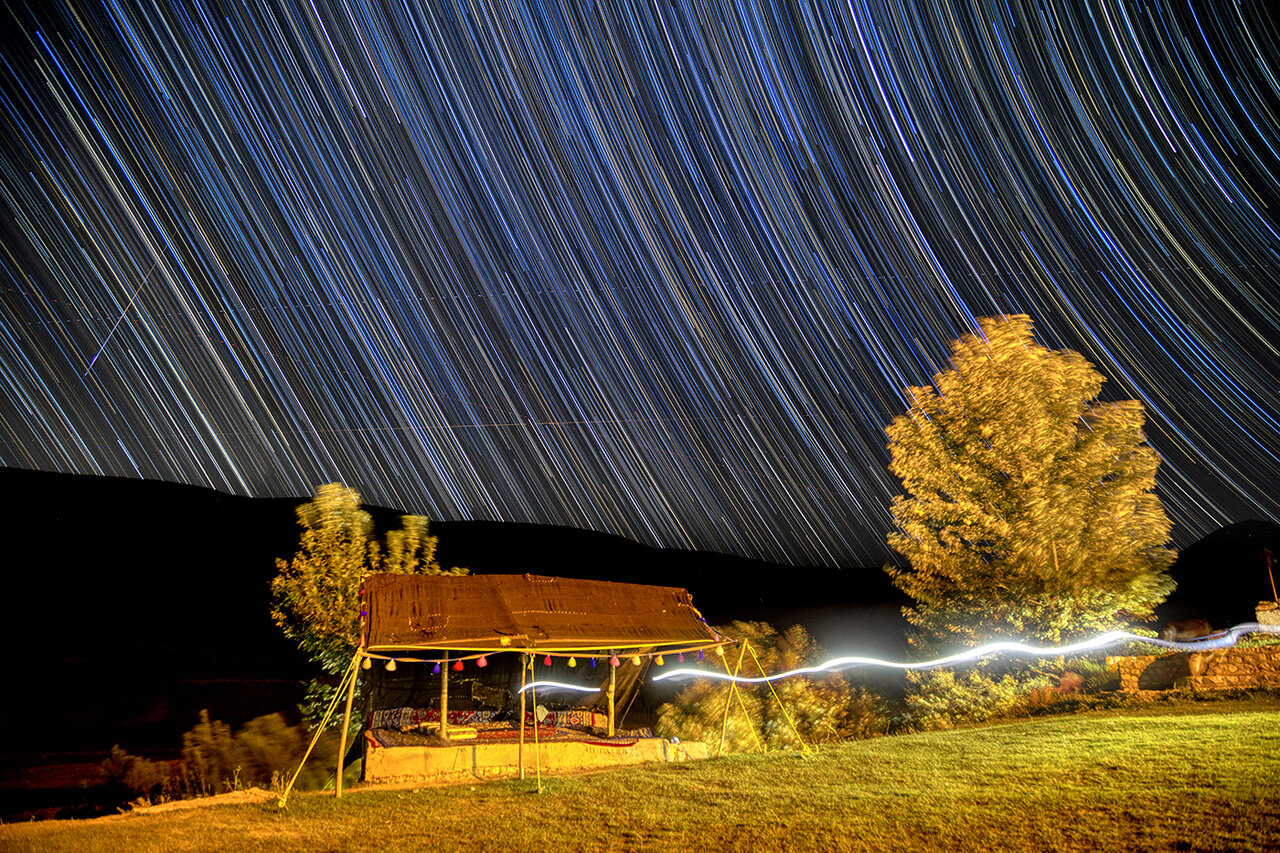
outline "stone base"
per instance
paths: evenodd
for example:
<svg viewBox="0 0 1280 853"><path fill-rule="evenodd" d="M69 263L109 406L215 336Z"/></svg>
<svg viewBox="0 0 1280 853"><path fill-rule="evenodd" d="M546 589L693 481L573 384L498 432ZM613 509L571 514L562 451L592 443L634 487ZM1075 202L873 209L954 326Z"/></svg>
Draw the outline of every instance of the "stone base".
<svg viewBox="0 0 1280 853"><path fill-rule="evenodd" d="M1243 689L1258 687L1280 688L1280 645L1252 648L1234 648L1211 651L1107 658L1108 668L1119 672L1122 692L1165 689L1176 686L1183 686L1196 691Z"/></svg>
<svg viewBox="0 0 1280 853"><path fill-rule="evenodd" d="M479 743L455 746L383 746L367 735L363 781L372 782L440 781L463 781L467 779L493 779L518 777L520 772L520 749L517 743ZM523 753L525 775L533 774L539 767L544 772L566 771L654 762L678 762L707 758L709 749L702 743L672 743L662 738L641 738L636 740L551 742L537 745L526 740Z"/></svg>
<svg viewBox="0 0 1280 853"><path fill-rule="evenodd" d="M1280 682L1257 673L1234 676L1193 676L1188 678L1185 683L1188 688L1197 692L1220 690L1248 689L1258 687L1271 687L1280 686Z"/></svg>

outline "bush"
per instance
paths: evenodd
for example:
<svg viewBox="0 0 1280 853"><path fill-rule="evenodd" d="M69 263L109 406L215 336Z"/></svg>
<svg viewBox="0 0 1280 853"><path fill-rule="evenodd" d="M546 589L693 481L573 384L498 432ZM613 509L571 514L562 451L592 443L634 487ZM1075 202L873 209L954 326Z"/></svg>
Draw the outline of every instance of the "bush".
<svg viewBox="0 0 1280 853"><path fill-rule="evenodd" d="M1119 674L1107 668L1105 652L1034 661L986 660L963 674L950 669L908 673L904 717L900 726L903 730L935 730L995 719L1068 712L1095 707L1113 707L1110 702L1098 697L1119 689Z"/></svg>
<svg viewBox="0 0 1280 853"><path fill-rule="evenodd" d="M169 767L165 764L127 753L117 744L112 747L110 755L100 766L100 772L113 798L121 802L142 799L151 802L164 798L165 788L170 779Z"/></svg>
<svg viewBox="0 0 1280 853"><path fill-rule="evenodd" d="M210 719L207 711L202 711L199 723L183 736L183 768L195 795L207 795L254 786L267 787L282 776L287 781L296 772L314 733L304 724L289 726L279 713L253 718L234 734L226 723ZM332 775L337 756L338 732L326 731L312 751L296 784L299 789L317 789L325 786Z"/></svg>
<svg viewBox="0 0 1280 853"><path fill-rule="evenodd" d="M908 691L906 700L908 728L920 730L950 729L959 724L984 722L992 718L1010 716L1026 712L1030 690L1047 686L1053 681L1047 676L1038 674L1019 677L1012 674L994 676L978 668L960 675L950 668L907 673Z"/></svg>
<svg viewBox="0 0 1280 853"><path fill-rule="evenodd" d="M884 734L888 721L880 698L860 687L851 687L838 672L817 675L792 677L769 685L739 684L734 698L728 683L707 679L697 680L660 708L655 732L661 736L704 742L714 751L720 747L722 728L726 752L800 748L802 744L830 743ZM780 634L768 623L739 621L718 630L728 636L748 640L756 655L744 655L741 674L751 676L781 672L820 662L821 649L801 626L795 626ZM737 662L736 650L724 659L731 668Z"/></svg>
<svg viewBox="0 0 1280 853"><path fill-rule="evenodd" d="M116 801L145 804L207 796L255 786L282 791L298 768L314 733L304 724L289 725L279 713L253 718L235 733L227 723L210 718L207 710L201 712L198 724L183 735L182 759L175 768L128 753L116 745L100 770ZM326 731L313 749L294 787L300 790L317 790L331 785L337 757L338 732Z"/></svg>

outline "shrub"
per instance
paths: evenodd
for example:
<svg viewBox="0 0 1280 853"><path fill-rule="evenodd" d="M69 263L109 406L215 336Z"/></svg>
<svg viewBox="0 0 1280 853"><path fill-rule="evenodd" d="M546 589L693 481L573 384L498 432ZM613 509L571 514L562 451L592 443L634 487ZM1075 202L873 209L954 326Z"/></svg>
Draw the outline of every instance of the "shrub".
<svg viewBox="0 0 1280 853"><path fill-rule="evenodd" d="M212 718L205 709L200 715L199 722L183 736L182 759L174 766L129 754L117 745L100 768L114 801L144 804L206 796L253 787L282 791L298 768L314 734L306 724L289 725L279 713L254 718L234 733L228 724ZM317 790L331 785L337 757L338 733L327 730L314 747L294 787L301 790Z"/></svg>
<svg viewBox="0 0 1280 853"><path fill-rule="evenodd" d="M278 777L290 778L296 772L314 733L304 724L289 726L279 713L254 718L233 734L229 726L219 720L211 720L207 711L202 711L199 723L183 736L183 767L193 794L206 795L252 786L267 787ZM296 785L300 789L315 789L327 785L337 758L338 736L337 732L325 731L309 757Z"/></svg>
<svg viewBox="0 0 1280 853"><path fill-rule="evenodd" d="M880 698L860 687L851 687L839 673L826 673L813 676L797 676L767 685L740 684L734 692L728 683L707 679L697 680L660 708L656 731L661 736L704 742L714 750L720 747L722 729L726 752L742 752L760 749L795 749L804 744L829 743L884 734L888 721ZM780 634L768 623L739 621L718 630L728 636L748 640L756 655L745 654L741 674L752 676L777 673L820 662L821 649L801 626L794 626ZM734 651L725 660L731 668L738 661Z"/></svg>
<svg viewBox="0 0 1280 853"><path fill-rule="evenodd" d="M950 668L907 673L908 691L906 698L908 727L919 730L950 729L958 724L982 722L997 717L1010 716L1026 711L1029 691L1049 685L1053 681L1048 676L1039 674L1017 677L1011 674L991 675L979 668L959 675Z"/></svg>
<svg viewBox="0 0 1280 853"><path fill-rule="evenodd" d="M960 724L983 722L992 719L1067 712L1094 707L1111 707L1108 701L1092 698L1119 689L1119 674L1107 668L1105 652L1032 661L1010 660L986 660L963 674L950 669L908 673L907 678L908 691L905 701L905 713L901 726L905 730L926 730L950 728Z"/></svg>
<svg viewBox="0 0 1280 853"><path fill-rule="evenodd" d="M170 777L169 768L165 763L154 761L128 753L117 744L112 747L110 755L100 766L100 772L114 799L126 801L144 798L149 802L162 797Z"/></svg>

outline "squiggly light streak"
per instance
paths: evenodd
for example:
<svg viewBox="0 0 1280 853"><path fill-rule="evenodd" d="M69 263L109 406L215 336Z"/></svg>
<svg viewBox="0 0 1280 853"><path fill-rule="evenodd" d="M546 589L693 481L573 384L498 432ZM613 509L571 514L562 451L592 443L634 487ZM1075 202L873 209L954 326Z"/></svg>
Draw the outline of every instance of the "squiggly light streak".
<svg viewBox="0 0 1280 853"><path fill-rule="evenodd" d="M1172 649L1193 649L1204 650L1225 648L1235 645L1240 636L1251 633L1280 634L1280 625L1264 625L1257 623L1244 623L1224 632L1188 641L1170 641L1145 637L1122 631L1109 632L1080 642L1054 647L1040 647L1009 641L992 643L962 652L928 661L907 663L860 656L839 657L815 666L799 668L767 676L756 677L736 676L729 673L703 669L681 668L653 676L655 681L677 678L708 678L741 683L763 683L800 675L819 673L848 666L867 665L906 670L938 668L965 661L975 660L1004 652L1015 652L1038 657L1076 654L1128 641L1135 641Z"/></svg>

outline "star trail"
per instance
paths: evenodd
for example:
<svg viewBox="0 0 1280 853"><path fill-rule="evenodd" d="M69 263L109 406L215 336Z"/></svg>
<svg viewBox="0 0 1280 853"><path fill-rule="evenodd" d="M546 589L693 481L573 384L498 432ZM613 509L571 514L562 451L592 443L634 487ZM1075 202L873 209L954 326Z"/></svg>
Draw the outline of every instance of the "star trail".
<svg viewBox="0 0 1280 853"><path fill-rule="evenodd" d="M1280 193L1280 34L1266 3L869 2L765 4L704 2L260 2L78 2L4 5L0 105L0 465L172 481L254 496L307 496L318 483L343 480L371 503L448 519L531 522L610 532L652 545L729 553L801 565L879 565L898 483L888 474L884 427L907 407L902 391L946 366L949 344L987 314L1029 313L1043 344L1080 350L1109 380L1103 396L1143 402L1148 439L1164 458L1158 489L1182 546L1229 522L1280 516Z"/></svg>

